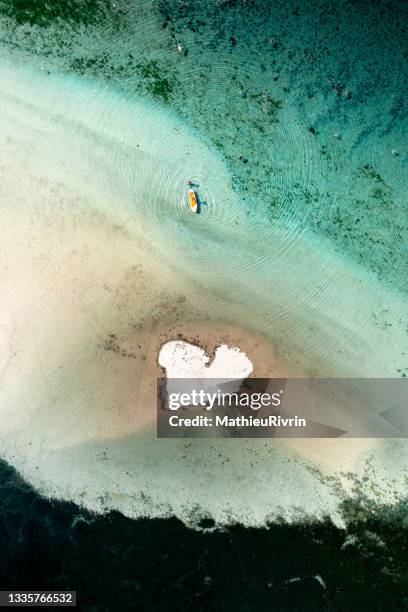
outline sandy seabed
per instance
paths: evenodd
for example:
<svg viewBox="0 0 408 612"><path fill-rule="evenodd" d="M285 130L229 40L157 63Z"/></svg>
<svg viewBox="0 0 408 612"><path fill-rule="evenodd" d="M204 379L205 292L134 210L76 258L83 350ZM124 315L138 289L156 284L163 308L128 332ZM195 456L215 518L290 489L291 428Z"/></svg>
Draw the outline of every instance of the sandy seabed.
<svg viewBox="0 0 408 612"><path fill-rule="evenodd" d="M166 111L145 101L131 102L97 84L66 77L49 76L2 63L1 67L0 256L0 439L3 456L44 494L75 501L99 512L115 507L130 516L177 516L190 523L198 516L209 514L219 523L262 524L278 513L296 519L305 513L338 519L338 495L310 467L330 475L346 470L363 471L365 458L372 455L378 471L378 482L393 477L402 494L406 443L363 440L157 440L155 431L156 377L165 375L157 360L160 348L167 340L182 339L202 346L211 357L217 345L239 346L253 364L253 376L393 376L404 353L404 328L408 313L401 296L386 290L349 262L300 236L288 247L278 229L271 240L271 259L250 248L251 231L244 225L243 213L221 160L213 150ZM198 231L182 204L186 179L193 175L208 184L218 212ZM377 312L387 312L393 326L378 324ZM221 229L222 202L229 203Z"/></svg>

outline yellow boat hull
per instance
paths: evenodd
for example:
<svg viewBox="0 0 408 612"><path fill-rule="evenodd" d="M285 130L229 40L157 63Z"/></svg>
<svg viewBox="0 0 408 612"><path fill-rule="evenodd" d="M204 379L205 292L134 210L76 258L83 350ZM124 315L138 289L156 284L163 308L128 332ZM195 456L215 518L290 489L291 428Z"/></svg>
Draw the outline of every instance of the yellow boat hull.
<svg viewBox="0 0 408 612"><path fill-rule="evenodd" d="M189 203L191 212L196 213L198 208L198 205L197 198L195 193L191 188L188 192L189 199Z"/></svg>

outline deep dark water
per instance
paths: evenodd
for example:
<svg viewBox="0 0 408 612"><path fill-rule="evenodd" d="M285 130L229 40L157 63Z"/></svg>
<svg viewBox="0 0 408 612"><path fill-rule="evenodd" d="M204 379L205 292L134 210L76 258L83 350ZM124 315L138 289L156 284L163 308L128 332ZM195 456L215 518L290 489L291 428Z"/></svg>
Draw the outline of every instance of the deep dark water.
<svg viewBox="0 0 408 612"><path fill-rule="evenodd" d="M229 610L233 611L340 610L408 610L407 547L407 528L377 516L367 516L362 503L349 508L348 531L339 529L329 522L297 526L282 523L259 529L236 526L224 531L206 532L191 530L175 519L134 521L114 512L106 516L95 516L70 503L50 502L40 497L5 463L1 461L0 468L0 589L76 589L79 609L94 610Z"/></svg>

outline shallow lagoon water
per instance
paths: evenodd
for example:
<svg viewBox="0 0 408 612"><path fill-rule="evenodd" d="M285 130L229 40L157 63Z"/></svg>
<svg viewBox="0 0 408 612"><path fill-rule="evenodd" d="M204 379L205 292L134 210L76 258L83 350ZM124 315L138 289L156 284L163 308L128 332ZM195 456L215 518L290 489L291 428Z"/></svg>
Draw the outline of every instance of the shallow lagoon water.
<svg viewBox="0 0 408 612"><path fill-rule="evenodd" d="M155 30L155 18L148 13L144 34L133 32L129 40L143 47L149 37L157 55L160 41L169 46L165 55L176 68L184 60L184 83L165 89L149 58L114 78L114 68L124 52L114 48L96 74L95 63L76 63L81 76L72 74L73 61L57 53L45 61L40 44L53 44L52 31L36 30L40 53L32 54L32 69L20 67L25 46L2 66L3 126L8 147L3 163L5 295L3 312L4 356L2 415L4 455L44 494L73 500L99 512L115 507L131 517L176 515L191 523L196 515L210 515L220 523L263 524L277 513L296 518L299 507L316 517L329 513L335 520L341 495L316 472L336 474L352 456L352 468L361 475L368 457L381 475L370 484L397 479L397 495L404 495L405 444L373 442L373 450L349 440L331 441L330 451L320 441L310 450L274 442L262 447L255 441L199 441L195 444L155 440L150 410L139 404L138 421L125 419L114 400L138 385L138 370L133 371L134 380L123 379L132 369L120 371L115 355L101 353L100 347L112 331L124 342L152 313L159 320L182 294L197 320L219 321L262 333L274 345L281 360L314 376L400 376L406 368L406 299L403 293L403 271L393 253L389 262L381 245L381 260L362 238L358 247L319 227L353 184L353 195L364 208L364 189L368 189L390 225L383 224L384 239L394 245L396 236L406 229L400 201L404 156L396 129L390 126L399 155L390 153L391 136L369 147L370 137L356 136L359 109L350 108L351 124L329 147L318 140L325 122L314 109L312 132L293 94L284 104L268 90L271 74L259 67L245 71L251 55L238 50L239 69L224 67L235 45L226 39L225 48L208 47L208 57L219 62L206 72L207 86L193 85L194 44L187 38L179 43L190 51L187 56ZM198 182L209 205L199 217L189 214L185 199L186 179ZM65 30L85 56L110 47L101 37L92 40L90 30L77 36ZM321 149L345 147L348 139L354 141L340 168L331 167ZM350 101L347 94L335 84L328 88L339 106ZM368 215L363 222L371 231L376 232L377 217ZM235 71L246 85L229 89ZM175 312L172 322L188 317L185 308ZM14 34L27 40L27 26ZM385 501L394 496L384 487ZM19 228L17 242L10 229Z"/></svg>

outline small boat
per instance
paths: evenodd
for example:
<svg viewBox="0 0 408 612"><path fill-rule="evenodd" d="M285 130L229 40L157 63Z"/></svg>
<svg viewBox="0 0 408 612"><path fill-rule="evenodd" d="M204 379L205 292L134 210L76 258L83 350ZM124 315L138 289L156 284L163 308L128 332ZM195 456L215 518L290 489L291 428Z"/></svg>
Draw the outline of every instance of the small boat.
<svg viewBox="0 0 408 612"><path fill-rule="evenodd" d="M195 190L189 189L188 193L189 199L189 203L191 212L196 213L198 212L198 202L197 197L194 191Z"/></svg>

